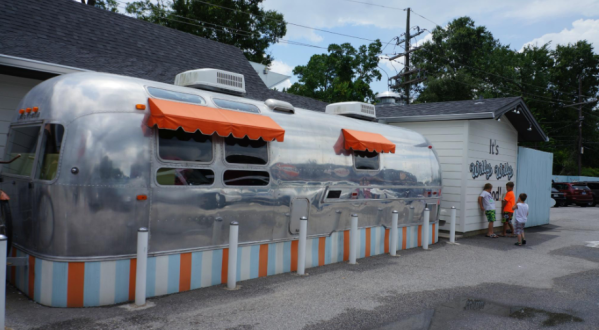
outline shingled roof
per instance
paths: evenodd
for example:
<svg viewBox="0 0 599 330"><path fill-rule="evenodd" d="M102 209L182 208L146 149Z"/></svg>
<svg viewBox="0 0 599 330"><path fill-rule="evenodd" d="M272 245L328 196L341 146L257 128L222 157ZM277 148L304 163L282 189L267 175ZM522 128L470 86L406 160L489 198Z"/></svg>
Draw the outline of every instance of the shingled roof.
<svg viewBox="0 0 599 330"><path fill-rule="evenodd" d="M240 50L235 47L169 28L90 6L71 0L33 0L29 1L15 0L1 0L0 6L0 54L24 58L95 71L119 74L172 84L177 73L193 69L204 68L215 68L243 74L246 81L247 97L256 100L277 99L289 102L297 107L318 111L324 111L327 103L310 98L280 92L268 89Z"/></svg>
<svg viewBox="0 0 599 330"><path fill-rule="evenodd" d="M411 122L434 121L463 120L484 119L494 119L507 118L518 132L518 137L519 141L547 141L548 138L527 107L521 97L510 97L506 98L483 99L446 102L424 103L407 105L380 105L376 107L377 118L382 122Z"/></svg>

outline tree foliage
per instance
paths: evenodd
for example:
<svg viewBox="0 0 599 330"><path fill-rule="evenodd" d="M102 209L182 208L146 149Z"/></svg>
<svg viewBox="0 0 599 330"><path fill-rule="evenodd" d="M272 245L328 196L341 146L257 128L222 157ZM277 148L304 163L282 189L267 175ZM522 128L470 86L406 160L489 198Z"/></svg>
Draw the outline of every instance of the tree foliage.
<svg viewBox="0 0 599 330"><path fill-rule="evenodd" d="M290 93L305 96L332 103L346 101L374 101L374 93L370 87L370 83L381 78L381 74L377 68L382 44L377 40L368 46L363 45L356 49L348 42L340 45L332 44L328 47L328 54L321 54L313 55L305 66L296 66L292 72L298 76L298 82L295 83L286 91Z"/></svg>
<svg viewBox="0 0 599 330"><path fill-rule="evenodd" d="M215 0L203 1L185 0L163 1L142 0L129 3L126 8L127 13L141 19L213 40L236 46L243 51L248 60L268 65L274 60L271 55L266 53L267 47L276 42L286 34L286 25L282 14L271 10L263 10L260 6L263 0Z"/></svg>
<svg viewBox="0 0 599 330"><path fill-rule="evenodd" d="M435 102L474 99L480 97L488 98L521 96L541 126L551 139L548 143L528 144L554 153L554 174L577 174L577 165L578 107L563 107L578 102L578 79L582 78L582 87L583 101L591 100L599 95L599 58L589 41L579 41L573 44L559 45L552 49L550 44L528 46L518 51L500 43L485 27L476 25L468 16L451 21L445 29L438 27L432 32L432 40L424 44L421 49L415 52L412 60L413 66L427 70L428 80L416 88L417 96L416 102ZM587 172L599 167L599 157L592 156L599 148L599 111L593 111L596 104L584 107L583 136L586 151L583 156L583 165L589 168Z"/></svg>

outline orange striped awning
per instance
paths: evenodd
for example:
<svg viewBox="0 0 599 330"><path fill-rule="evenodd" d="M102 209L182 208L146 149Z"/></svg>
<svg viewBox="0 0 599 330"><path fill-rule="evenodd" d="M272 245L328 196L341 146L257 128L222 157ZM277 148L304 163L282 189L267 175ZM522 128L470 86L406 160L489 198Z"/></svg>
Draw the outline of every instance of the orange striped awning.
<svg viewBox="0 0 599 330"><path fill-rule="evenodd" d="M280 142L284 141L285 130L278 125L272 118L258 114L214 108L206 106L183 103L160 99L149 98L149 102L151 115L148 120L147 125L150 127L156 126L161 129L165 129L176 130L180 128L187 132L192 133L200 130L202 134L211 135L215 133L222 137L226 137L232 134L235 138L243 138L246 136L252 140L257 140L261 138L266 141L271 141L276 140Z"/></svg>
<svg viewBox="0 0 599 330"><path fill-rule="evenodd" d="M346 129L342 129L345 141L345 149L352 149L358 151L375 151L381 153L395 153L396 145L380 134Z"/></svg>

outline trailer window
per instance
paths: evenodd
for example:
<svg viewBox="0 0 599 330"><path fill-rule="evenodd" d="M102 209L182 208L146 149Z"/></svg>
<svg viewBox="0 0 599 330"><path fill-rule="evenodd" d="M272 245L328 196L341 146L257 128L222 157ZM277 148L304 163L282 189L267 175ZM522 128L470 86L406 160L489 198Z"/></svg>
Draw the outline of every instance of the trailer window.
<svg viewBox="0 0 599 330"><path fill-rule="evenodd" d="M197 169L175 168L160 168L157 172L157 182L161 185L186 185L190 186L207 185L212 185L214 182L214 171L207 169Z"/></svg>
<svg viewBox="0 0 599 330"><path fill-rule="evenodd" d="M251 140L247 137L240 139L230 136L225 139L225 162L237 164L249 164L264 165L268 163L268 151L267 142L261 139L257 140Z"/></svg>
<svg viewBox="0 0 599 330"><path fill-rule="evenodd" d="M51 180L55 178L58 170L58 165L64 131L64 126L59 124L46 124L42 132L43 134L42 142L40 152L40 157L38 160L37 178L41 180Z"/></svg>
<svg viewBox="0 0 599 330"><path fill-rule="evenodd" d="M27 176L30 176L33 168L40 128L40 126L30 126L28 127L13 127L8 136L4 159L6 161L12 159L20 154L22 156L11 163L3 165L3 173Z"/></svg>
<svg viewBox="0 0 599 330"><path fill-rule="evenodd" d="M216 105L222 108L247 112L256 113L260 113L259 109L257 106L250 104L237 102L229 100L219 99L213 99Z"/></svg>
<svg viewBox="0 0 599 330"><path fill-rule="evenodd" d="M224 174L224 178L223 180L225 185L236 186L265 186L269 184L270 177L268 172L262 171L231 170L227 170Z"/></svg>
<svg viewBox="0 0 599 330"><path fill-rule="evenodd" d="M177 161L208 162L212 161L213 155L212 136L203 134L199 132L192 133L188 133L180 129L174 131L161 129L159 132L159 155L162 160Z"/></svg>
<svg viewBox="0 0 599 330"><path fill-rule="evenodd" d="M354 151L354 158L355 168L359 170L379 170L379 165L380 157L377 152L359 151Z"/></svg>
<svg viewBox="0 0 599 330"><path fill-rule="evenodd" d="M173 91L151 87L146 87L151 96L164 99L189 103L200 104L206 104L205 100L201 97L197 95Z"/></svg>

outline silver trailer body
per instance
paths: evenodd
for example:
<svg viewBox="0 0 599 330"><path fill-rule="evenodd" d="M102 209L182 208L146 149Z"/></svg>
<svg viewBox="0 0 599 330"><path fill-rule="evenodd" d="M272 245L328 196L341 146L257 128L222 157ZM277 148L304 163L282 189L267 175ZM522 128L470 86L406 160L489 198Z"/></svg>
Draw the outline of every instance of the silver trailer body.
<svg viewBox="0 0 599 330"><path fill-rule="evenodd" d="M431 209L431 222L436 221L441 191L441 173L438 158L423 135L402 128L340 116L296 108L294 113L273 111L262 102L236 96L102 73L74 73L50 79L33 88L21 102L12 121L4 160L11 159L19 148L31 149L11 168L3 166L0 186L11 198L14 244L28 253L49 260L104 260L131 257L136 253L137 228L148 227L150 232L150 254L157 255L224 247L228 242L229 222L239 221L239 244L296 239L300 215L309 215L308 236L323 236L349 228L350 214L358 213L360 227L391 225L391 210L398 210L400 226L421 223L425 205ZM214 100L228 100L256 106L262 116L269 116L285 130L284 142L267 142L267 164L232 164L225 159L224 137L212 136L212 157L204 162L171 160L160 157L159 129L146 126L150 113L148 87L200 96L207 106L218 108ZM380 154L379 170L356 170L353 152L338 153L334 150L344 128L381 134L397 145L395 154ZM162 168L177 174L184 170L203 169L214 173L213 183L206 185L162 185L157 178ZM226 170L266 172L269 179L266 185L224 185L223 176ZM20 114L19 109L38 107L38 112ZM147 105L145 110L135 109L138 104Z"/></svg>

